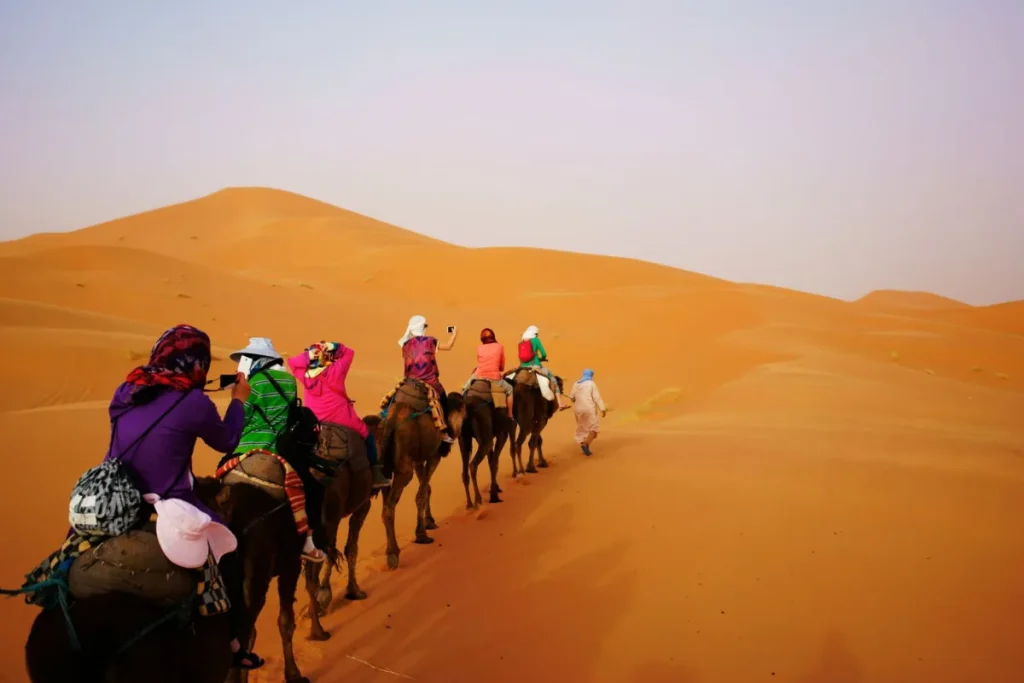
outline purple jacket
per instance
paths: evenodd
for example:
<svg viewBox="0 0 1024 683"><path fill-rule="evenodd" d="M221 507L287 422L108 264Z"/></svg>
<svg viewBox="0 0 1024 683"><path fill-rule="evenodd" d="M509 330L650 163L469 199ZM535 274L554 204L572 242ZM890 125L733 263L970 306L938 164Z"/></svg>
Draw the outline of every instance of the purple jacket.
<svg viewBox="0 0 1024 683"><path fill-rule="evenodd" d="M137 406L127 403L133 386L124 383L117 389L109 407L110 419L117 419L112 447L104 460L118 455L133 475L142 494L154 493L163 498L175 498L183 500L206 512L216 521L223 522L214 512L200 502L193 490L191 481L192 457L196 441L199 437L213 450L226 454L233 453L240 440L244 424L244 407L242 401L232 400L222 420L214 403L199 389L192 390L183 397L182 392L167 390L149 403ZM171 409L149 433L126 453L122 452L169 409Z"/></svg>

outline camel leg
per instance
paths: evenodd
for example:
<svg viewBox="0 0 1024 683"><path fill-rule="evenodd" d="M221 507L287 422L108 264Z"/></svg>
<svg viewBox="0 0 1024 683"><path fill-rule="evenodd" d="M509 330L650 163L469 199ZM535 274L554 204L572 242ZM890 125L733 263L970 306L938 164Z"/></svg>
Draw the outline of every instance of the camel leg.
<svg viewBox="0 0 1024 683"><path fill-rule="evenodd" d="M540 468L546 468L550 466L543 455L543 438L541 433L536 434L536 439L538 458L537 466Z"/></svg>
<svg viewBox="0 0 1024 683"><path fill-rule="evenodd" d="M318 587L317 602L320 616L326 615L333 600L333 593L331 587L331 578L334 570L334 566L329 560L321 564L315 565L317 569L317 583Z"/></svg>
<svg viewBox="0 0 1024 683"><path fill-rule="evenodd" d="M427 508L429 497L429 478L432 470L430 466L430 461L417 463L415 470L419 483L416 496L417 516L417 522L414 542L418 544L430 544L435 541L426 534L426 520Z"/></svg>
<svg viewBox="0 0 1024 683"><path fill-rule="evenodd" d="M283 655L285 667L285 678L287 683L309 683L307 678L303 677L296 663L293 648L293 638L296 627L294 607L297 586L299 577L302 572L302 563L300 557L296 556L289 559L285 568L279 574L277 583L280 607L278 622L283 648Z"/></svg>
<svg viewBox="0 0 1024 683"><path fill-rule="evenodd" d="M340 470L333 483L325 494L322 512L322 521L326 537L335 549L337 546L338 529L345 514L348 502L350 483L350 476L347 470ZM327 613L333 600L333 594L330 582L334 567L330 561L320 564L307 563L313 565L313 574L317 579L317 597L316 602L321 616ZM321 566L326 563L326 567Z"/></svg>
<svg viewBox="0 0 1024 683"><path fill-rule="evenodd" d="M497 495L503 492L498 483L497 479L497 475L500 459L500 454L509 439L509 434L507 427L499 430L495 438L495 444L489 459L492 480L491 489L491 502L502 502Z"/></svg>
<svg viewBox="0 0 1024 683"><path fill-rule="evenodd" d="M428 482L427 491L426 516L425 523L425 528L428 530L435 530L439 528L432 514L431 507L432 491L432 487Z"/></svg>
<svg viewBox="0 0 1024 683"><path fill-rule="evenodd" d="M462 461L462 480L464 487L467 502L466 507L467 510L473 509L473 503L470 495L469 488L470 477L469 472L469 457L472 450L472 438L467 435L463 435L459 440L459 445Z"/></svg>
<svg viewBox="0 0 1024 683"><path fill-rule="evenodd" d="M258 563L255 558L247 557L244 566L244 591L245 609L247 616L249 629L248 648L252 652L255 646L256 634L255 625L264 606L272 577L270 567L265 564ZM242 676L241 680L246 680L246 676ZM233 605L232 609L241 608Z"/></svg>
<svg viewBox="0 0 1024 683"><path fill-rule="evenodd" d="M382 517L385 527L387 539L387 561L389 568L393 570L398 568L400 551L395 532L395 512L403 491L412 479L413 474L411 470L402 471L400 470L395 473L392 484L388 489L382 505Z"/></svg>
<svg viewBox="0 0 1024 683"><path fill-rule="evenodd" d="M488 456L488 461L491 478L491 483L489 503L499 503L503 502L499 496L501 490L498 485L497 476L499 462L500 448L493 448Z"/></svg>
<svg viewBox="0 0 1024 683"><path fill-rule="evenodd" d="M486 442L480 442L478 446L476 453L470 465L470 473L472 480L474 492L474 508L479 507L482 503L482 497L478 485L477 474L479 465L485 457L488 457L492 449L484 447Z"/></svg>
<svg viewBox="0 0 1024 683"><path fill-rule="evenodd" d="M518 460L518 474L522 475L530 471L523 465L522 456L523 447L526 441L530 436L529 430L525 428L522 428L519 435L516 440L514 450L515 458L513 459L514 467Z"/></svg>
<svg viewBox="0 0 1024 683"><path fill-rule="evenodd" d="M364 600L368 595L361 590L357 582L356 573L356 568L358 556L358 542L361 529L371 509L371 502L368 498L366 503L349 517L349 532L344 550L348 571L348 583L345 596L349 600Z"/></svg>
<svg viewBox="0 0 1024 683"><path fill-rule="evenodd" d="M320 588L320 564L307 562L304 565L304 573L307 593L309 597L308 615L311 622L310 632L306 639L314 641L325 641L331 636L323 627L320 621L320 609L318 601L318 595Z"/></svg>
<svg viewBox="0 0 1024 683"><path fill-rule="evenodd" d="M531 431L529 438L529 454L526 472L531 473L537 473L538 471L535 465L535 458L537 434Z"/></svg>

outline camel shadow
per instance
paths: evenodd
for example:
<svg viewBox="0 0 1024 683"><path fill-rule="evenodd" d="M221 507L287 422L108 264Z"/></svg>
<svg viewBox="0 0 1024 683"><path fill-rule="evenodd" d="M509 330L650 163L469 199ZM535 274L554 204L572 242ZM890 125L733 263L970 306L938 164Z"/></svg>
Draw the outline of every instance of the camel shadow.
<svg viewBox="0 0 1024 683"><path fill-rule="evenodd" d="M325 656L322 665L308 672L313 677L344 675L346 683L380 680L380 674L366 663L422 678L422 672L435 672L428 680L460 680L461 676L449 677L449 672L462 670L491 683L525 680L587 680L600 675L596 653L611 645L606 641L631 604L637 576L628 565L629 541L585 546L590 550L564 559L560 551L577 532L571 503L553 504L548 496L572 467L543 477L548 485L518 489L496 514L478 523L460 524L457 550L409 548L409 559L416 572L375 574L367 578L366 585L374 600L348 606L344 619L347 624L330 643L330 650L350 658L343 666L335 656ZM491 587L481 592L465 590L467 585L480 584L483 575ZM536 595L558 595L558 600L537 600ZM528 562L523 562L523 553L537 548ZM446 643L445 647L425 647L426 643ZM568 645L562 633L574 635ZM558 557L565 561L551 567Z"/></svg>

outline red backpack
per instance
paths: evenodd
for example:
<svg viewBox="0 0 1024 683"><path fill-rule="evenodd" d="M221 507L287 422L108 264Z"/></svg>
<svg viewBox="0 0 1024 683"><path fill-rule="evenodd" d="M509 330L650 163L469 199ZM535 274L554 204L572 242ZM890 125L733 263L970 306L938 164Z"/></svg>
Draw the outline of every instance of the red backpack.
<svg viewBox="0 0 1024 683"><path fill-rule="evenodd" d="M520 342L518 346L518 355L520 362L525 363L533 361L535 356L534 350L532 344L532 340L527 339Z"/></svg>

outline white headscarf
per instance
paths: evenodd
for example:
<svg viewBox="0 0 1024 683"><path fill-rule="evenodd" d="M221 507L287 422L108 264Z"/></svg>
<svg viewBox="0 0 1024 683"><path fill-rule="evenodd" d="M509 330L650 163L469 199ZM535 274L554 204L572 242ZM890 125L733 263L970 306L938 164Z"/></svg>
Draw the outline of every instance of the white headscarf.
<svg viewBox="0 0 1024 683"><path fill-rule="evenodd" d="M522 337L523 342L531 339L536 338L539 332L538 328L535 326L531 326L527 328Z"/></svg>
<svg viewBox="0 0 1024 683"><path fill-rule="evenodd" d="M404 347L404 344L414 337L423 336L427 326L426 318L420 315L415 315L410 318L405 335L398 341L399 347Z"/></svg>

